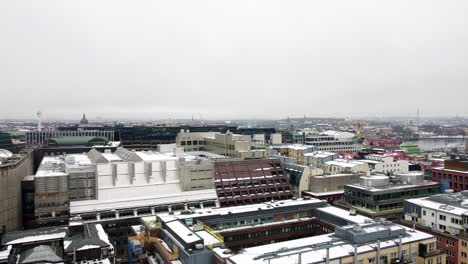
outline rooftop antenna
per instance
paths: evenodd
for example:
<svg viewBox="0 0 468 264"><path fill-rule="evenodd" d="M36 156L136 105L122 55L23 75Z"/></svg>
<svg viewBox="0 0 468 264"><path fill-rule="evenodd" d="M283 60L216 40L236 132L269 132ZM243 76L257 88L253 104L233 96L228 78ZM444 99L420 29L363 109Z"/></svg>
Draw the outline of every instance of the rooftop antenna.
<svg viewBox="0 0 468 264"><path fill-rule="evenodd" d="M42 128L42 114L41 110L38 110L36 114L36 115L38 119L37 130L40 132Z"/></svg>

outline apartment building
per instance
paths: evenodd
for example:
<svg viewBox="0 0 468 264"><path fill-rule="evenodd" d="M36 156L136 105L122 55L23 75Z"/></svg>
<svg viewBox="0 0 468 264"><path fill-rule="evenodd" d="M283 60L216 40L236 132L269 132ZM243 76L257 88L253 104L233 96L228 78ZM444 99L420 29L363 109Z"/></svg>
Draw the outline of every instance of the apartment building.
<svg viewBox="0 0 468 264"><path fill-rule="evenodd" d="M462 263L467 263L468 246L467 245L468 235L467 231L468 225L468 191L463 191L459 193L449 193L434 195L427 197L411 199L406 200L404 208L405 214L405 219L409 225L414 223L418 229L428 232L431 232L438 237L438 247L445 247L447 250L447 264Z"/></svg>

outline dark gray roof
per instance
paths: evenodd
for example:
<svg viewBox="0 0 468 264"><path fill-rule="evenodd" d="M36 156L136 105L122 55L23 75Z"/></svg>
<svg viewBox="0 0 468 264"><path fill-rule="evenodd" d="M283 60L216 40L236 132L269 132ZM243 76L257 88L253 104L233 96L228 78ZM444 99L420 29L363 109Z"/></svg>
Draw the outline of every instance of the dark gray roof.
<svg viewBox="0 0 468 264"><path fill-rule="evenodd" d="M95 225L91 224L84 225L84 230L83 234L78 234L67 238L65 244L67 244L65 249L65 253L69 253L84 247L88 246L109 247L110 245L106 242L100 239L98 232Z"/></svg>
<svg viewBox="0 0 468 264"><path fill-rule="evenodd" d="M63 259L58 256L50 246L42 245L41 245L34 248L28 250L22 253L20 257L19 263L21 264L44 263L62 263Z"/></svg>
<svg viewBox="0 0 468 264"><path fill-rule="evenodd" d="M68 231L68 227L46 227L42 228L10 232L5 234L2 240L2 245L15 244L22 244L31 243L39 241L59 240L64 238Z"/></svg>

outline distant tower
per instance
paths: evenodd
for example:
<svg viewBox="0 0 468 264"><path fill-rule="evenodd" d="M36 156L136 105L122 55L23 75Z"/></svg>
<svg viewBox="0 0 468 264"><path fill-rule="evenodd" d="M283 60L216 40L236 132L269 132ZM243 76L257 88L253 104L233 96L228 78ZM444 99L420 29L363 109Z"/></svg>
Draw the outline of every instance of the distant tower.
<svg viewBox="0 0 468 264"><path fill-rule="evenodd" d="M416 122L416 126L419 127L420 125L420 112L418 107L417 111Z"/></svg>
<svg viewBox="0 0 468 264"><path fill-rule="evenodd" d="M80 119L80 124L83 125L89 124L88 123L88 119L87 121L86 117L84 113L83 116L81 120Z"/></svg>
<svg viewBox="0 0 468 264"><path fill-rule="evenodd" d="M38 119L37 131L38 130L40 132L42 128L42 113L39 109L36 114L36 115Z"/></svg>

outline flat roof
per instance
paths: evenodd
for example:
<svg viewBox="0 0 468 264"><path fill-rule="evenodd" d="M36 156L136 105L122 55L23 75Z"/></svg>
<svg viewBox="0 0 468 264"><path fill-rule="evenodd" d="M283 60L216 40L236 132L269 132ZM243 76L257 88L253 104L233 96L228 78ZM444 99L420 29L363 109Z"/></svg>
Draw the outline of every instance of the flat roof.
<svg viewBox="0 0 468 264"><path fill-rule="evenodd" d="M325 206L327 207L317 208L316 210L324 213L329 214L344 220L348 222L358 224L363 224L373 220L372 219L361 215L355 214L357 215L351 215L349 211L337 207L331 206Z"/></svg>
<svg viewBox="0 0 468 264"><path fill-rule="evenodd" d="M267 263L266 254L277 254L268 263L273 264L294 264L298 263L298 254L301 253L303 263L323 263L326 258L326 249L322 248L314 249L314 246L324 245L324 243L330 243L329 258L331 260L342 259L340 258L351 256L354 251L354 245L342 239L338 238L333 234L322 235L292 240L255 247L246 248L241 252L232 256L228 257L229 261L234 264L243 264L247 263L252 264L262 264ZM412 232L410 228L397 225L407 230L406 234L402 239L402 243L405 244L430 239L435 237L429 234L417 230ZM367 243L357 248L358 254L375 251L377 247L377 241L371 243ZM397 247L398 239L390 239L380 243L381 249Z"/></svg>
<svg viewBox="0 0 468 264"><path fill-rule="evenodd" d="M189 244L202 240L202 238L197 235L189 228L184 224L178 220L174 220L176 221L166 222L165 225L182 239L185 243Z"/></svg>
<svg viewBox="0 0 468 264"><path fill-rule="evenodd" d="M457 215L461 216L467 213L468 213L468 208L451 204L448 204L431 200L429 200L427 196L422 198L418 198L408 199L406 201L417 205L423 207L421 208L426 208L441 212L448 213L448 214ZM468 207L468 199L465 199L465 203Z"/></svg>
<svg viewBox="0 0 468 264"><path fill-rule="evenodd" d="M439 185L439 183L437 182L429 181L425 180L418 184L409 185L407 184L390 184L385 186L379 187L373 187L363 186L359 184L350 184L345 186L348 186L353 187L358 189L365 190L372 192L387 191L391 190L406 189L414 188L418 187L433 186ZM372 176L375 177L377 176Z"/></svg>
<svg viewBox="0 0 468 264"><path fill-rule="evenodd" d="M48 156L44 157L35 175L35 177L53 177L68 176L65 172L65 167L64 160L62 156Z"/></svg>
<svg viewBox="0 0 468 264"><path fill-rule="evenodd" d="M325 162L326 165L332 165L344 167L354 167L360 165L366 164L366 163L361 161L355 160L354 160L336 159L334 160Z"/></svg>
<svg viewBox="0 0 468 264"><path fill-rule="evenodd" d="M228 207L214 208L197 209L195 214L187 215L173 215L173 217L177 217L179 219L192 218L195 216L199 217L203 216L220 215L226 215L242 213L251 212L257 212L260 210L270 210L276 208L282 208L291 206L304 205L318 204L322 204L325 202L316 198L305 199L301 198L296 200L291 199L272 202L267 202L256 204L245 205Z"/></svg>
<svg viewBox="0 0 468 264"><path fill-rule="evenodd" d="M202 190L179 192L171 194L147 196L148 197L140 197L133 199L129 198L125 199L99 200L70 201L70 214L75 214L108 211L115 209L127 209L131 208L135 209L150 206L157 206L183 203L188 202L204 201L213 200L217 200L217 195L214 189Z"/></svg>

